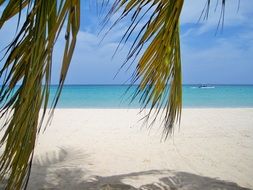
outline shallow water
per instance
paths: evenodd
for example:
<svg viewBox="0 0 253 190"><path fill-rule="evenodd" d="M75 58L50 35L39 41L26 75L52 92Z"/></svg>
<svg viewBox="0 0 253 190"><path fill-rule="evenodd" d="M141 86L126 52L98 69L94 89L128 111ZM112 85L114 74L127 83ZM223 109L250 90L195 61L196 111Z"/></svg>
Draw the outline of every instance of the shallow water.
<svg viewBox="0 0 253 190"><path fill-rule="evenodd" d="M131 103L131 96L136 89L136 86L133 86L128 92L127 90L129 86L123 85L65 85L60 99L57 107L60 108L136 108L140 107L140 103L138 102L138 98ZM197 107L212 108L227 107L231 108L242 107L253 107L253 85L214 85L210 88L200 88L196 85L183 85L183 107L188 108ZM57 86L52 86L50 99L52 100L55 92L56 92Z"/></svg>

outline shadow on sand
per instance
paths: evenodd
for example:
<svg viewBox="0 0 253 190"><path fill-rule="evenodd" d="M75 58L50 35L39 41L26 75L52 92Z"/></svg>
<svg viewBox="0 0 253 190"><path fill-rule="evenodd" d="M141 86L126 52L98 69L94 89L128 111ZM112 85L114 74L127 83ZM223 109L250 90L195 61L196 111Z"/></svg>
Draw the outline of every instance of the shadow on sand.
<svg viewBox="0 0 253 190"><path fill-rule="evenodd" d="M66 163L69 163L69 160L73 160L73 155L76 155L75 159L80 157L84 158L84 155L80 155L81 151L61 149L60 153L48 154L34 160L34 163L28 187L29 190L42 189L77 190L247 190L247 188L240 187L235 183L189 173L166 170L151 170L111 176L95 176L89 175L89 172L79 168L71 166L71 164L66 167ZM138 188L131 185L131 181L135 184L140 184ZM144 179L148 179L148 184L143 184L146 180Z"/></svg>

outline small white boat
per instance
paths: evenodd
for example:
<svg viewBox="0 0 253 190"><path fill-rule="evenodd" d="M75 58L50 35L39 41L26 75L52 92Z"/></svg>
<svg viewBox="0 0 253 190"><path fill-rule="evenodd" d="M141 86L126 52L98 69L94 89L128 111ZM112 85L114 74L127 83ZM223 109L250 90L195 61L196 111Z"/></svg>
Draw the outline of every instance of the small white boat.
<svg viewBox="0 0 253 190"><path fill-rule="evenodd" d="M198 88L208 89L213 88L215 88L215 86L203 85L199 85Z"/></svg>

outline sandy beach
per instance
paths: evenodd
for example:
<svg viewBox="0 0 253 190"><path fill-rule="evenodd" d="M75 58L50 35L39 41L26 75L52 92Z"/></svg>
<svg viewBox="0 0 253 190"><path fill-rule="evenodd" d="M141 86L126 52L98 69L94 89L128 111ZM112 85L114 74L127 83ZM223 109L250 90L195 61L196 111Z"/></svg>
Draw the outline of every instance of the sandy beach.
<svg viewBox="0 0 253 190"><path fill-rule="evenodd" d="M148 130L140 119L143 115L138 113L138 109L57 109L51 124L37 142L33 167L28 189L137 189L183 189L187 190L200 189L253 189L253 109L239 108L237 109L183 109L180 130L176 129L174 135L166 141L161 141L161 130L158 123L154 125L152 129Z"/></svg>

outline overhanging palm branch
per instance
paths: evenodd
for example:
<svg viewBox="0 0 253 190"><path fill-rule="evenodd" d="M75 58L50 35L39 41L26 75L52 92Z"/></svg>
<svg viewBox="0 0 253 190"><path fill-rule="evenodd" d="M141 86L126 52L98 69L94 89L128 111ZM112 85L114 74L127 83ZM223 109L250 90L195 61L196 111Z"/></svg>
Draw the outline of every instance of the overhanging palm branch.
<svg viewBox="0 0 253 190"><path fill-rule="evenodd" d="M164 116L164 134L166 139L169 133L171 133L175 123L180 117L182 102L182 89L180 48L179 33L179 19L184 0L155 0L131 0L127 1L123 0L117 0L113 5L108 17L121 9L123 9L122 13L115 24L126 17L130 17L131 21L130 25L123 37L121 42L129 40L135 31L138 24L144 20L144 23L142 27L137 33L132 46L128 53L126 62L132 59L137 58L146 43L148 45L138 62L136 70L132 79L133 83L140 79L140 83L133 97L134 98L140 97L140 101L144 108L151 106L149 113L145 117L147 120L154 114L153 122L156 118L161 110L165 111ZM145 20L142 18L148 18L149 18Z"/></svg>
<svg viewBox="0 0 253 190"><path fill-rule="evenodd" d="M3 181L4 177L8 178L6 189L20 189L26 186L30 171L36 137L41 125L41 121L39 124L39 112L41 107L45 107L41 118L44 118L49 98L53 48L59 34L65 23L66 36L66 40L59 85L57 93L54 102L54 107L58 100L66 75L73 52L75 46L77 33L79 29L80 5L79 0L19 0L21 1L13 0L6 1L2 0L0 4L7 3L0 20L0 28L12 17L27 11L26 19L12 42L8 45L5 56L6 60L0 71L1 78L5 75L0 91L1 105L1 119L7 118L2 127L4 134L0 142L1 147L4 151L0 158L0 180Z"/></svg>
<svg viewBox="0 0 253 190"><path fill-rule="evenodd" d="M121 43L125 43L131 39L134 38L132 45L127 56L126 61L122 67L128 62L132 62L137 59L139 59L135 72L132 78L132 85L137 81L141 81L136 91L133 95L133 99L138 98L143 106L143 108L150 107L148 114L143 118L147 121L151 119L150 127L156 120L158 115L163 117L162 123L164 127L163 131L164 139L166 139L170 133L171 134L176 123L180 121L182 105L182 89L181 66L180 39L179 24L180 14L183 6L184 0L116 0L107 16L106 21L113 15L121 11L122 13L112 26L111 29L121 20L130 18L129 26L124 34L116 51L117 51ZM220 5L220 15L217 28L223 27L225 11L225 0L221 0L216 2L215 9L216 11ZM209 11L211 6L212 0L207 0L199 19L208 19Z"/></svg>

